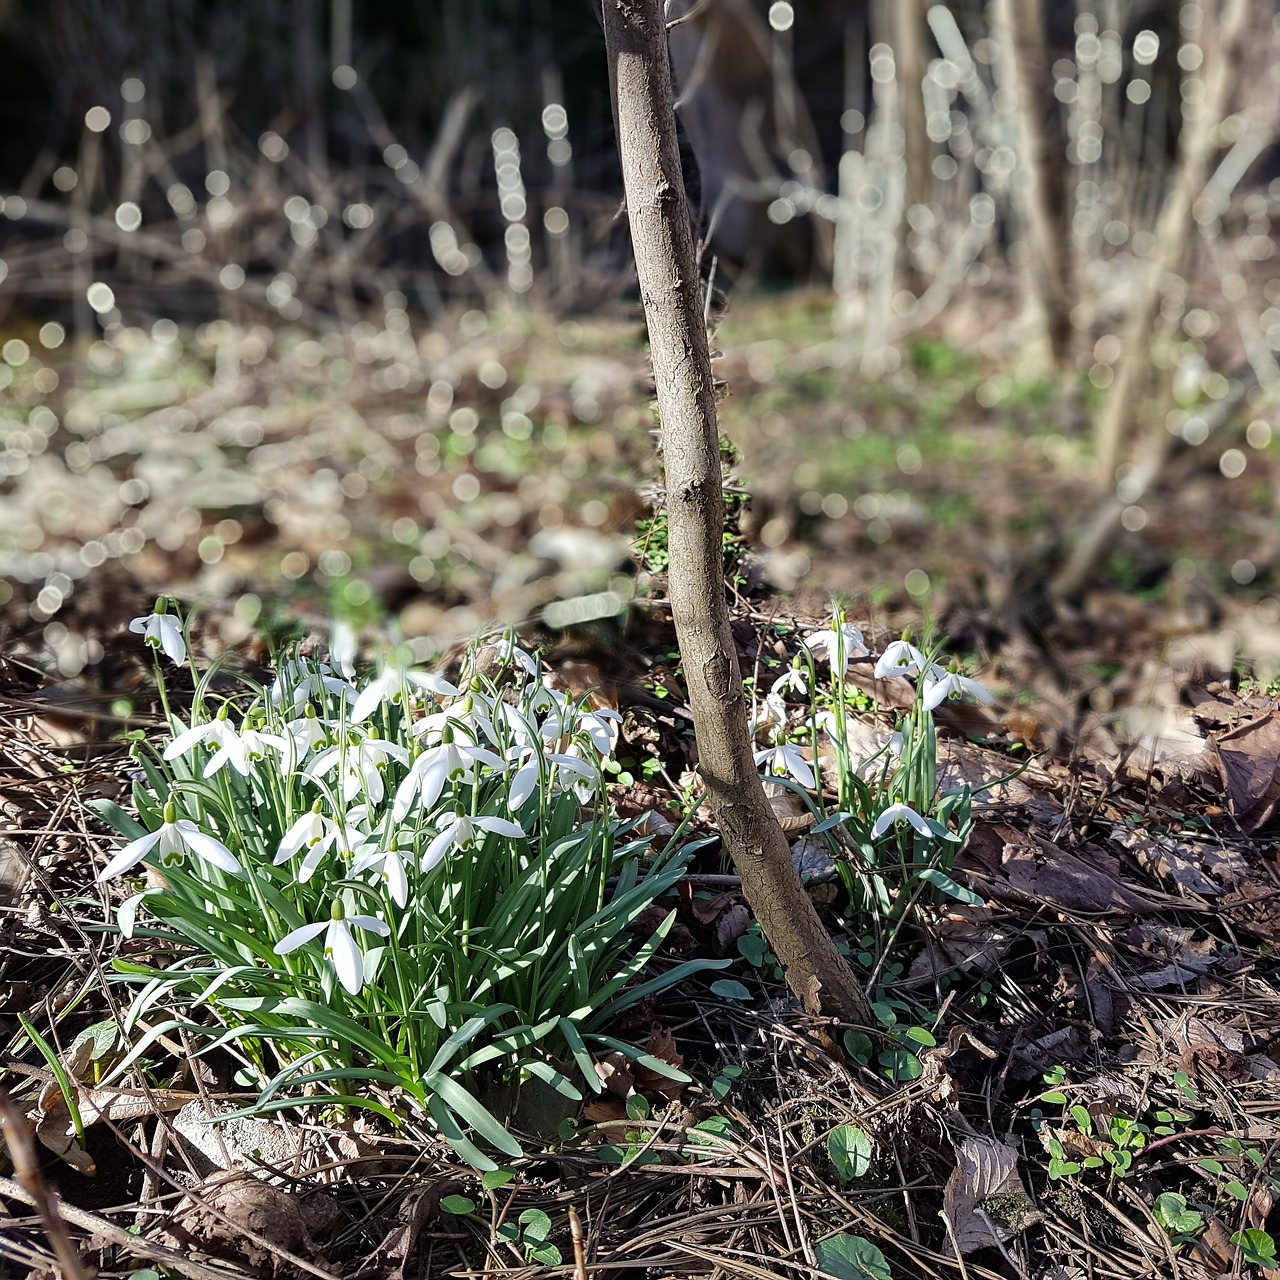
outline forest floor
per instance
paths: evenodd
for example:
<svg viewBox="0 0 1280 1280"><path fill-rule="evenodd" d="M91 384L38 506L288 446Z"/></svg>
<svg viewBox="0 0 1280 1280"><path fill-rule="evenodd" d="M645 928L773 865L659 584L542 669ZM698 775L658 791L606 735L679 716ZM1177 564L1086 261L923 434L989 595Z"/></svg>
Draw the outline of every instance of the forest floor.
<svg viewBox="0 0 1280 1280"><path fill-rule="evenodd" d="M679 1093L627 1076L579 1116L576 1135L531 1144L507 1186L484 1190L465 1166L378 1134L274 1117L196 1185L173 1154L171 1105L196 1077L156 1060L143 1099L95 1101L89 1064L73 1065L90 1125L79 1153L19 1014L62 1050L110 1009L100 970L109 894L93 880L114 843L84 803L128 796L127 731L162 727L149 654L127 625L167 593L194 613L193 652L258 672L271 644L353 624L371 661L398 634L425 664L448 666L478 630L513 625L567 686L624 716L612 797L626 814L687 804L697 784L674 633L664 600L665 542L640 329L634 316L564 320L470 312L416 337L401 311L325 338L215 322L196 332L123 330L72 358L39 349L15 364L3 419L0 599L0 1015L11 1163L0 1186L0 1273L51 1275L59 1237L101 1274L219 1276L611 1275L722 1276L1069 1277L1274 1275L1280 1227L1280 869L1280 601L1280 449L1265 421L1238 413L1129 507L1124 530L1077 604L1054 608L1042 590L1066 539L1086 526L1096 503L1086 435L1048 386L1018 381L1004 355L943 331L917 340L876 380L863 379L831 335L829 299L795 295L737 304L721 330L722 430L743 457L731 465L728 575L741 668L755 689L783 669L840 596L875 653L907 630L939 640L996 694L995 706L940 710L940 784L975 788L976 826L952 873L983 905L941 904L889 929L854 918L839 886L812 884L821 912L871 979L880 1028L838 1028L803 1013L758 941L732 871L707 854L682 893L667 955L732 958L736 999L691 980L646 1009L640 1033L694 1078ZM870 739L903 711L865 662L849 669ZM47 1234L22 1188L56 1187L63 1217ZM39 1137L37 1171L12 1158L16 1133ZM535 1259L540 1212L563 1266ZM691 1129L717 1138L691 1154Z"/></svg>

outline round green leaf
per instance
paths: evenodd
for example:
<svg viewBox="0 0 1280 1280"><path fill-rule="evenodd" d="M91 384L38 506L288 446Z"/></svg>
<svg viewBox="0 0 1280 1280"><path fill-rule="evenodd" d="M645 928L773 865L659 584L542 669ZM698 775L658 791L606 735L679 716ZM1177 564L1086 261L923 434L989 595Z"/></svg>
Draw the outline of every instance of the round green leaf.
<svg viewBox="0 0 1280 1280"><path fill-rule="evenodd" d="M752 998L749 990L743 983L730 979L721 979L711 984L710 991L721 999L736 1001L748 1001Z"/></svg>
<svg viewBox="0 0 1280 1280"><path fill-rule="evenodd" d="M545 1211L538 1209L528 1209L521 1213L518 1220L522 1228L523 1237L527 1244L540 1244L546 1241L550 1233L552 1224L549 1216Z"/></svg>
<svg viewBox="0 0 1280 1280"><path fill-rule="evenodd" d="M882 1253L875 1245L863 1238L845 1233L841 1233L819 1243L816 1249L817 1265L824 1271L840 1280L892 1280L892 1273Z"/></svg>
<svg viewBox="0 0 1280 1280"><path fill-rule="evenodd" d="M476 1207L475 1202L465 1196L455 1194L443 1197L440 1202L441 1209L445 1212L460 1216L472 1213Z"/></svg>
<svg viewBox="0 0 1280 1280"><path fill-rule="evenodd" d="M832 1130L827 1139L828 1152L838 1177L843 1182L862 1177L870 1167L873 1147L869 1135L859 1127L851 1125L842 1125Z"/></svg>

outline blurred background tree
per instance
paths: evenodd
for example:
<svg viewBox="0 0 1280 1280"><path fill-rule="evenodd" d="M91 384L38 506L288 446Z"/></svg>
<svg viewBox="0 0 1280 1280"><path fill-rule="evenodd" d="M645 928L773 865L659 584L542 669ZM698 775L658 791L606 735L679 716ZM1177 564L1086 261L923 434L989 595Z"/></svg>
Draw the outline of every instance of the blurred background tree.
<svg viewBox="0 0 1280 1280"><path fill-rule="evenodd" d="M1280 198L1276 142L1280 104L1280 20L1274 0L1089 0L1079 3L902 0L671 0L670 46L684 124L698 158L715 286L809 287L832 304L804 357L811 372L849 370L844 390L881 386L922 338L999 363L996 385L1042 387L1097 510L1060 509L1053 547L1019 552L1025 579L1041 583L1050 567L1059 603L1075 600L1113 539L1097 531L1141 528L1140 502L1174 455L1209 439L1203 406L1245 400L1255 416L1270 411L1280 327L1271 222ZM517 305L548 314L594 314L632 291L599 19L591 0L256 0L254 5L193 0L5 0L0 5L0 318L65 322L80 345L154 318L347 328L387 301L432 323L455 308Z"/></svg>

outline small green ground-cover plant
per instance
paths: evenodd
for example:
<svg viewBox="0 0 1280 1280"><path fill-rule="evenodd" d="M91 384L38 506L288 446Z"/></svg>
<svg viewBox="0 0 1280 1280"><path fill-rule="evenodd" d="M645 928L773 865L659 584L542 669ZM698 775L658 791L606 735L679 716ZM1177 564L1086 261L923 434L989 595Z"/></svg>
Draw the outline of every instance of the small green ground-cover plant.
<svg viewBox="0 0 1280 1280"><path fill-rule="evenodd" d="M521 1154L505 1122L520 1088L535 1079L572 1102L599 1085L593 1055L616 1050L666 1076L685 1079L676 1069L607 1034L608 1022L632 1004L717 961L690 961L635 981L653 960L675 912L638 948L627 928L675 883L693 849L673 839L658 857L606 806L602 772L616 739L615 713L591 710L546 687L539 664L508 635L489 645L487 671L460 688L394 653L376 678L356 679L351 638L335 640L329 664L291 652L278 659L271 687L246 686L243 697L214 695L209 671L196 678L190 725L172 714L166 743L135 742L137 820L110 803L97 808L128 840L100 873L101 882L149 868L148 883L118 906L116 923L124 936L150 944L146 960L116 959L117 979L137 987L124 1027L133 1044L114 1072L126 1071L165 1033L186 1028L240 1055L244 1077L261 1088L256 1111L297 1104L299 1097L427 1122L477 1169L496 1167L489 1153ZM132 626L176 664L187 659L182 625L162 605Z"/></svg>
<svg viewBox="0 0 1280 1280"><path fill-rule="evenodd" d="M1051 1182L1068 1185L1079 1179L1104 1176L1109 1183L1138 1173L1137 1161L1161 1144L1176 1143L1185 1151L1188 1138L1210 1143L1211 1154L1174 1162L1171 1168L1194 1176L1180 1180L1180 1189L1155 1192L1149 1206L1154 1220L1167 1232L1174 1249L1194 1244L1214 1217L1236 1220L1229 1241L1244 1263L1268 1269L1276 1266L1277 1244L1273 1233L1261 1225L1249 1225L1248 1208L1262 1206L1265 1218L1280 1188L1273 1150L1255 1141L1245 1141L1216 1128L1194 1129L1195 1113L1180 1106L1154 1107L1134 1117L1095 1101L1089 1105L1069 1100L1066 1068L1058 1066L1043 1075L1049 1089L1039 1095L1029 1114L1048 1156L1047 1175ZM1175 1072L1172 1080L1181 1101L1194 1108L1200 1104L1199 1094L1184 1072ZM1045 1108L1061 1109L1060 1118L1052 1122ZM1149 1173L1146 1190L1153 1191L1155 1174Z"/></svg>

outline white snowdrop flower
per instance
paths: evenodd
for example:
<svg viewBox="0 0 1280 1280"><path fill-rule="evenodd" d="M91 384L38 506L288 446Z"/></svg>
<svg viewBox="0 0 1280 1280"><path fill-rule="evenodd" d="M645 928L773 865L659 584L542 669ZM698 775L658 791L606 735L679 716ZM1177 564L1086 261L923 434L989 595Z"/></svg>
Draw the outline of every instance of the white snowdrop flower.
<svg viewBox="0 0 1280 1280"><path fill-rule="evenodd" d="M178 666L184 665L187 657L187 650L180 623L176 617L167 613L167 603L162 599L157 602L156 609L152 614L134 618L129 624L129 630L134 633L142 634L146 643L152 647L162 651Z"/></svg>
<svg viewBox="0 0 1280 1280"><path fill-rule="evenodd" d="M776 731L786 728L789 716L786 706L781 697L772 692L755 705L750 716L749 727L753 734L761 729Z"/></svg>
<svg viewBox="0 0 1280 1280"><path fill-rule="evenodd" d="M447 731L461 730L473 742L483 737L493 743L499 740L491 717L496 714L493 706L483 694L472 691L437 711L427 714L414 722L410 731L415 738L420 738L434 745L443 741Z"/></svg>
<svg viewBox="0 0 1280 1280"><path fill-rule="evenodd" d="M793 692L802 697L808 697L808 673L802 666L793 664L783 675L773 682L770 690L771 694L780 697L786 693Z"/></svg>
<svg viewBox="0 0 1280 1280"><path fill-rule="evenodd" d="M890 805L880 814L872 828L871 839L877 839L891 828L907 823L924 836L931 838L935 835L926 820L907 804L900 802Z"/></svg>
<svg viewBox="0 0 1280 1280"><path fill-rule="evenodd" d="M334 901L330 919L306 924L292 931L279 941L273 949L277 955L286 955L325 931L324 955L332 962L343 987L352 995L358 994L364 984L364 969L363 954L351 931L351 925L385 938L390 932L389 926L375 917L364 915L345 916L341 903Z"/></svg>
<svg viewBox="0 0 1280 1280"><path fill-rule="evenodd" d="M308 777L322 777L336 769L339 773L344 801L349 803L363 793L373 805L380 804L386 793L382 770L385 760L391 758L406 766L410 763L408 751L397 744L374 737L367 737L354 742L340 743L321 752L308 763L305 772Z"/></svg>
<svg viewBox="0 0 1280 1280"><path fill-rule="evenodd" d="M386 848L377 840L366 842L352 851L356 859L351 868L351 875L355 876L367 870L376 868L379 876L384 882L393 901L402 909L406 907L408 896L408 885L404 851L399 850L394 835Z"/></svg>
<svg viewBox="0 0 1280 1280"><path fill-rule="evenodd" d="M330 637L329 652L331 661L333 666L346 681L354 681L356 673L355 662L358 652L358 640L354 628L344 620L335 621Z"/></svg>
<svg viewBox="0 0 1280 1280"><path fill-rule="evenodd" d="M284 706L292 713L300 713L311 698L321 699L326 695L337 697L349 705L354 703L358 696L356 689L348 682L334 675L329 665L321 663L311 667L297 660L289 660L278 664L276 678L268 692L273 705Z"/></svg>
<svg viewBox="0 0 1280 1280"><path fill-rule="evenodd" d="M833 613L831 627L811 634L801 642L817 657L826 657L834 671L842 672L851 657L866 653L866 645L861 630L846 622L842 609L838 609Z"/></svg>
<svg viewBox="0 0 1280 1280"><path fill-rule="evenodd" d="M398 822L405 818L416 800L422 808L430 810L440 797L447 782L471 784L476 781L478 765L486 764L495 770L504 771L508 762L489 749L454 741L451 733L440 744L424 751L411 764L408 773L397 788L392 810L393 819Z"/></svg>
<svg viewBox="0 0 1280 1280"><path fill-rule="evenodd" d="M944 701L961 699L969 695L983 704L992 704L995 698L980 682L953 672L938 673L943 670L935 666L926 677L923 704L926 710L932 711Z"/></svg>
<svg viewBox="0 0 1280 1280"><path fill-rule="evenodd" d="M313 751L330 745L333 723L318 717L308 703L308 714L289 720L284 726L285 732L280 750L282 768L291 773L305 757Z"/></svg>
<svg viewBox="0 0 1280 1280"><path fill-rule="evenodd" d="M350 717L351 723L360 723L385 702L399 702L407 688L410 699L420 694L447 696L456 696L460 691L444 678L435 674L391 665L360 692L352 708Z"/></svg>
<svg viewBox="0 0 1280 1280"><path fill-rule="evenodd" d="M905 676L924 671L928 661L921 651L905 640L898 640L889 644L875 665L874 674L876 679Z"/></svg>
<svg viewBox="0 0 1280 1280"><path fill-rule="evenodd" d="M602 759L608 759L616 745L622 718L618 712L608 708L601 708L581 714L577 726L577 731L586 735Z"/></svg>
<svg viewBox="0 0 1280 1280"><path fill-rule="evenodd" d="M504 665L515 664L530 677L537 678L542 674L540 664L536 658L521 648L514 633L508 630L492 641L491 646L496 652L497 661Z"/></svg>
<svg viewBox="0 0 1280 1280"><path fill-rule="evenodd" d="M281 865L302 850L307 850L298 872L298 883L306 883L329 852L336 845L349 849L363 840L365 836L349 820L339 823L314 808L300 816L291 826L279 843L273 864Z"/></svg>
<svg viewBox="0 0 1280 1280"><path fill-rule="evenodd" d="M825 709L814 716L814 725L833 743L847 743L857 732L857 722L852 716L846 715L842 724L835 710Z"/></svg>
<svg viewBox="0 0 1280 1280"><path fill-rule="evenodd" d="M226 846L212 836L202 832L189 819L176 819L176 807L170 802L165 806L163 823L157 830L134 840L123 846L96 877L100 883L125 873L155 850L164 866L182 862L188 852L224 871L238 873L243 869L238 861Z"/></svg>
<svg viewBox="0 0 1280 1280"><path fill-rule="evenodd" d="M429 872L442 861L451 850L465 848L474 841L478 830L511 838L525 838L525 833L519 825L511 821L494 817L469 817L461 813L456 813L448 819L424 851L420 864L423 873Z"/></svg>
<svg viewBox="0 0 1280 1280"><path fill-rule="evenodd" d="M790 776L806 788L813 788L817 783L812 769L797 747L791 744L781 743L773 747L754 753L757 766L768 760L770 772L776 776Z"/></svg>

